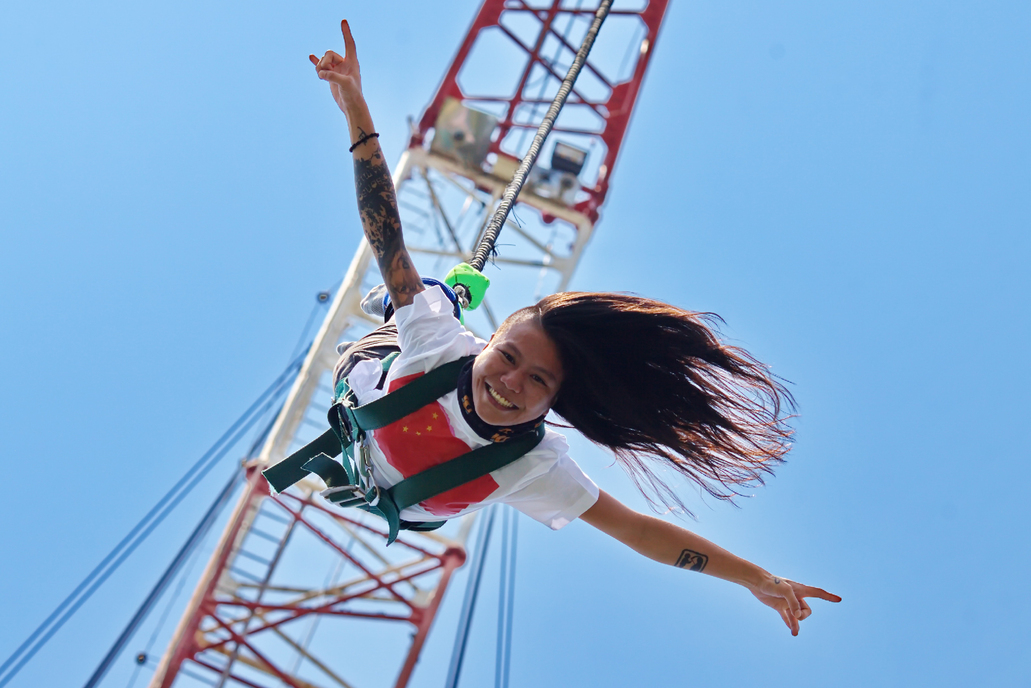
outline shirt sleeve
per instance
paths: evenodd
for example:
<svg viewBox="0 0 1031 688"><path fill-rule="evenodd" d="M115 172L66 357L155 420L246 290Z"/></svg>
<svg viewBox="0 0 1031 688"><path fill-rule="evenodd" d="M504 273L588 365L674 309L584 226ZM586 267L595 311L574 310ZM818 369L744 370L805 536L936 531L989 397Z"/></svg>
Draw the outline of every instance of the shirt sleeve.
<svg viewBox="0 0 1031 688"><path fill-rule="evenodd" d="M565 451L560 451L559 456L542 472L534 471L537 475L504 497L502 501L554 530L558 530L579 517L597 502L600 493L597 486ZM563 449L567 447L563 437L557 447ZM533 458L533 452L524 458Z"/></svg>
<svg viewBox="0 0 1031 688"><path fill-rule="evenodd" d="M398 344L402 353L397 362L400 368L396 371L391 367L391 377L406 375L416 371L423 372L442 364L465 356L479 353L486 344L470 332L454 316L454 306L441 289L435 285L415 295L413 303L398 309L395 314L398 331Z"/></svg>

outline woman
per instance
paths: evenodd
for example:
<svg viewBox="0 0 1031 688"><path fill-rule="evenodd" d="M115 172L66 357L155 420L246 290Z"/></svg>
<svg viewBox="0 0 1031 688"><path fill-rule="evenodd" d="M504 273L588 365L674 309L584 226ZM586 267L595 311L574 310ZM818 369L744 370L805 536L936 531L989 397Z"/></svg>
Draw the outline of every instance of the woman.
<svg viewBox="0 0 1031 688"><path fill-rule="evenodd" d="M733 498L736 486L760 482L788 449L790 434L780 408L791 405L791 395L749 354L719 342L703 316L643 298L616 294L563 293L554 295L509 317L487 344L464 329L453 315L453 305L439 287L426 288L406 250L392 183L362 91L354 41L344 20L345 56L329 51L321 59L310 56L320 79L326 80L349 125L359 210L365 235L377 259L395 314L393 322L345 349L335 372L335 383L345 378L361 404L369 403L442 364L475 354L475 360L463 371L457 390L403 419L374 432L369 443L374 479L382 487L483 445L502 441L539 426L550 409L591 440L613 450L640 488L650 488L666 505L684 507L674 491L657 475L652 463L676 470L721 499ZM577 517L653 560L742 584L762 603L777 611L794 636L812 611L806 597L840 602L836 595L773 575L679 526L633 511L596 487L569 457L564 437L549 430L537 448L504 468L403 511L405 520L428 521L457 516L493 502L505 502L557 530ZM400 352L386 374L378 360L393 352Z"/></svg>

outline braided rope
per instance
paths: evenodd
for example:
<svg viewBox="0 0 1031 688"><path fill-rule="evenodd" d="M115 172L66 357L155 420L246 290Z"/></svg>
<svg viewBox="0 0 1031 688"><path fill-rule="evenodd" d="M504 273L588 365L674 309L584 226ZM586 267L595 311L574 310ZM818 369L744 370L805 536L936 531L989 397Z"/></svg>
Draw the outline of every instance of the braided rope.
<svg viewBox="0 0 1031 688"><path fill-rule="evenodd" d="M526 176L536 160L545 140L550 132L588 56L602 24L609 13L613 0L602 0L581 46L549 109L541 123L527 153L524 157L506 188L499 205L487 227L469 264L478 270L482 270L494 249L495 242L525 181ZM458 285L459 298L467 298L463 285Z"/></svg>

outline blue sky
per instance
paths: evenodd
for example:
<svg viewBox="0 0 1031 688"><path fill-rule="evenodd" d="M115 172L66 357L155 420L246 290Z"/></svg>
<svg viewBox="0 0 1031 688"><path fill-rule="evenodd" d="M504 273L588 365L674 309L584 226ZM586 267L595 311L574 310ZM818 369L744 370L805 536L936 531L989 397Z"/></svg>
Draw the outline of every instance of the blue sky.
<svg viewBox="0 0 1031 688"><path fill-rule="evenodd" d="M797 447L776 478L736 508L696 500L694 530L770 570L840 593L842 605L819 604L797 639L741 588L646 561L580 523L558 533L522 521L511 685L709 684L795 686L1026 685L1031 679L1026 643L1029 506L1025 494L1029 316L1029 36L1031 8L1018 2L713 3L672 1L595 237L571 286L587 290L628 290L725 317L727 334L791 381L800 406ZM8 7L0 31L0 405L6 488L0 507L0 656L6 657L287 364L317 293L339 280L359 238L343 120L306 60L308 53L339 47L338 20L351 18L361 55L365 89L388 159L396 160L405 142L405 117L422 112L479 3L446 3L71 3L59 1ZM230 469L227 463L49 644L11 686L83 684ZM602 487L643 510L629 482L602 452L574 439L577 460ZM450 651L453 603L433 637L413 685L440 685ZM486 614L465 686L493 677L493 630Z"/></svg>

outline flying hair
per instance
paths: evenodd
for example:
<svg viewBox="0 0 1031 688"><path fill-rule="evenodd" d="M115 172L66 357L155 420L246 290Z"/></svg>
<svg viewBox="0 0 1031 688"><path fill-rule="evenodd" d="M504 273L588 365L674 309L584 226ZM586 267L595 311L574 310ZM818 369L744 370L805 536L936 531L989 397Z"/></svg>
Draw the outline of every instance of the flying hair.
<svg viewBox="0 0 1031 688"><path fill-rule="evenodd" d="M742 349L720 342L718 324L724 321L715 314L686 311L664 303L627 294L611 293L563 292L546 297L533 306L519 310L503 323L500 332L523 320L535 320L558 348L565 378L551 410L593 442L613 451L617 460L652 504L692 514L666 477L672 469L720 500L733 501L743 488L763 483L790 448L793 431L786 423L795 407L791 393L764 365Z"/></svg>

